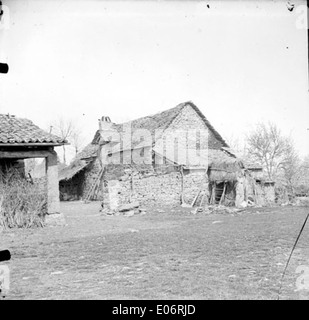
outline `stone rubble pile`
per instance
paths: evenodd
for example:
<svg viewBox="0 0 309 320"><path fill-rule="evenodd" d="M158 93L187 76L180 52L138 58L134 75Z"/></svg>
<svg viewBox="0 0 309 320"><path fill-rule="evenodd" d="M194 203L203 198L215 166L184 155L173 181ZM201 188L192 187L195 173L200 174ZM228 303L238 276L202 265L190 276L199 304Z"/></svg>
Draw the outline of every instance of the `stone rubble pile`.
<svg viewBox="0 0 309 320"><path fill-rule="evenodd" d="M111 210L113 209L104 208L99 211L103 214L101 215L115 216L124 215L122 216L130 217L139 214L143 215L146 214L146 209L142 208L140 208L140 206L139 202L131 202L133 203L129 203L121 205L118 206L117 209Z"/></svg>
<svg viewBox="0 0 309 320"><path fill-rule="evenodd" d="M221 205L211 205L204 207L199 207L195 208L190 212L193 214L203 213L204 214L236 214L241 212L245 210L245 209L238 208L234 207L229 207Z"/></svg>

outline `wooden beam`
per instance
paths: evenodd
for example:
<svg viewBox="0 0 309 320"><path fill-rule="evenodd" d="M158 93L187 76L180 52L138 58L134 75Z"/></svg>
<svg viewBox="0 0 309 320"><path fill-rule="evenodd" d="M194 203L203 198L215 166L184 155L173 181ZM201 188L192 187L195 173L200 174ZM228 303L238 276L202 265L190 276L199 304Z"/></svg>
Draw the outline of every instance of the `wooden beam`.
<svg viewBox="0 0 309 320"><path fill-rule="evenodd" d="M225 196L226 186L226 182L224 182L224 187L219 203L220 206Z"/></svg>
<svg viewBox="0 0 309 320"><path fill-rule="evenodd" d="M184 179L183 166L181 165L179 169L180 170L181 178L181 204L184 204Z"/></svg>
<svg viewBox="0 0 309 320"><path fill-rule="evenodd" d="M200 206L201 207L202 207L206 193L205 195L205 192L204 192L201 199Z"/></svg>
<svg viewBox="0 0 309 320"><path fill-rule="evenodd" d="M38 158L44 158L48 157L51 153L50 151L44 150L30 150L28 151L0 151L0 158L15 159Z"/></svg>
<svg viewBox="0 0 309 320"><path fill-rule="evenodd" d="M193 207L195 203L197 200L197 199L201 192L201 189L199 189L198 193L196 195L191 204L191 207Z"/></svg>
<svg viewBox="0 0 309 320"><path fill-rule="evenodd" d="M212 195L211 204L215 204L216 190L216 183L215 181L212 185Z"/></svg>

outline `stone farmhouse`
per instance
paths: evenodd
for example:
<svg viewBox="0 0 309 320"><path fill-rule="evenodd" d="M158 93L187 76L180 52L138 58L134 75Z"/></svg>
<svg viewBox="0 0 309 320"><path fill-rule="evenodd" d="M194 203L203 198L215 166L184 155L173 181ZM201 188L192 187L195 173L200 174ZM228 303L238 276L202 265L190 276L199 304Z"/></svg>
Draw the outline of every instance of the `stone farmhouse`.
<svg viewBox="0 0 309 320"><path fill-rule="evenodd" d="M266 184L262 177L262 168L256 166L252 169L234 154L222 137L209 122L196 105L189 101L182 103L171 109L152 115L121 124L112 123L108 117L102 117L99 121L99 128L96 132L91 143L80 152L69 166L60 171L59 178L60 196L62 200L101 200L106 207L113 209L122 204L138 201L142 204L151 204L178 205L182 204L195 205L219 204L233 206L239 206L245 201L249 201L263 205L274 200L273 185Z"/></svg>

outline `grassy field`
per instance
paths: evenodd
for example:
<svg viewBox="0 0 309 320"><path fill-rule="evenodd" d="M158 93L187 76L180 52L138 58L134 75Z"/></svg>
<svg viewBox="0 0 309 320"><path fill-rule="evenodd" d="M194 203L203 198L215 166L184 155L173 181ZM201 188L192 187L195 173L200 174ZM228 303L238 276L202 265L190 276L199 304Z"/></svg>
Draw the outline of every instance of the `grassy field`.
<svg viewBox="0 0 309 320"><path fill-rule="evenodd" d="M67 225L63 227L51 227L40 229L11 231L0 234L0 249L10 249L13 258L7 263L11 272L11 289L6 299L277 299L280 280L286 261L309 208L301 207L252 208L237 214L192 214L187 208L148 208L146 215L136 215L132 217L116 216L103 216L99 213L100 203L84 204L80 202L62 203L62 209L66 217ZM297 267L304 265L309 267L309 224L305 229L293 256L284 279L280 299L309 299L309 292L305 290L297 291L296 282L300 274L296 272Z"/></svg>

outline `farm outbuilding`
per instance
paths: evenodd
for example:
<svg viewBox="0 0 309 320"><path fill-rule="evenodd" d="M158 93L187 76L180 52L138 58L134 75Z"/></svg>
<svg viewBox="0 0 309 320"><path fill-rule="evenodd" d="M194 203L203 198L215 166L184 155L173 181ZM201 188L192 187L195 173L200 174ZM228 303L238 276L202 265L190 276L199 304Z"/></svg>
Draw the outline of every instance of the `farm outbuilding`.
<svg viewBox="0 0 309 320"><path fill-rule="evenodd" d="M256 164L252 164L244 160L237 157L234 152L227 148L224 148L225 153L210 153L214 156L210 157L208 171L209 187L211 196L210 199L210 204L236 205L237 207L241 206L244 202L259 205L265 205L273 203L275 202L274 182L266 181L264 177L263 168Z"/></svg>
<svg viewBox="0 0 309 320"><path fill-rule="evenodd" d="M24 159L35 158L45 158L46 162L46 177L47 184L46 188L47 198L47 208L46 223L62 219L60 212L59 194L57 152L55 152L54 147L64 145L66 141L54 135L48 133L41 129L28 119L20 118L13 115L5 114L0 114L0 180L5 177L7 171L12 167L17 168L20 172L24 172Z"/></svg>
<svg viewBox="0 0 309 320"><path fill-rule="evenodd" d="M143 204L159 203L166 205L173 205L198 203L211 204L239 205L247 199L245 183L250 179L255 183L255 179L250 176L250 172L241 161L229 150L229 146L197 107L191 102L184 102L173 108L154 115L141 118L122 124L112 123L108 117L102 117L99 121L99 128L96 132L92 141L83 151L79 153L69 166L60 171L59 180L61 200L102 200L106 206L113 207L134 201L138 201Z"/></svg>

